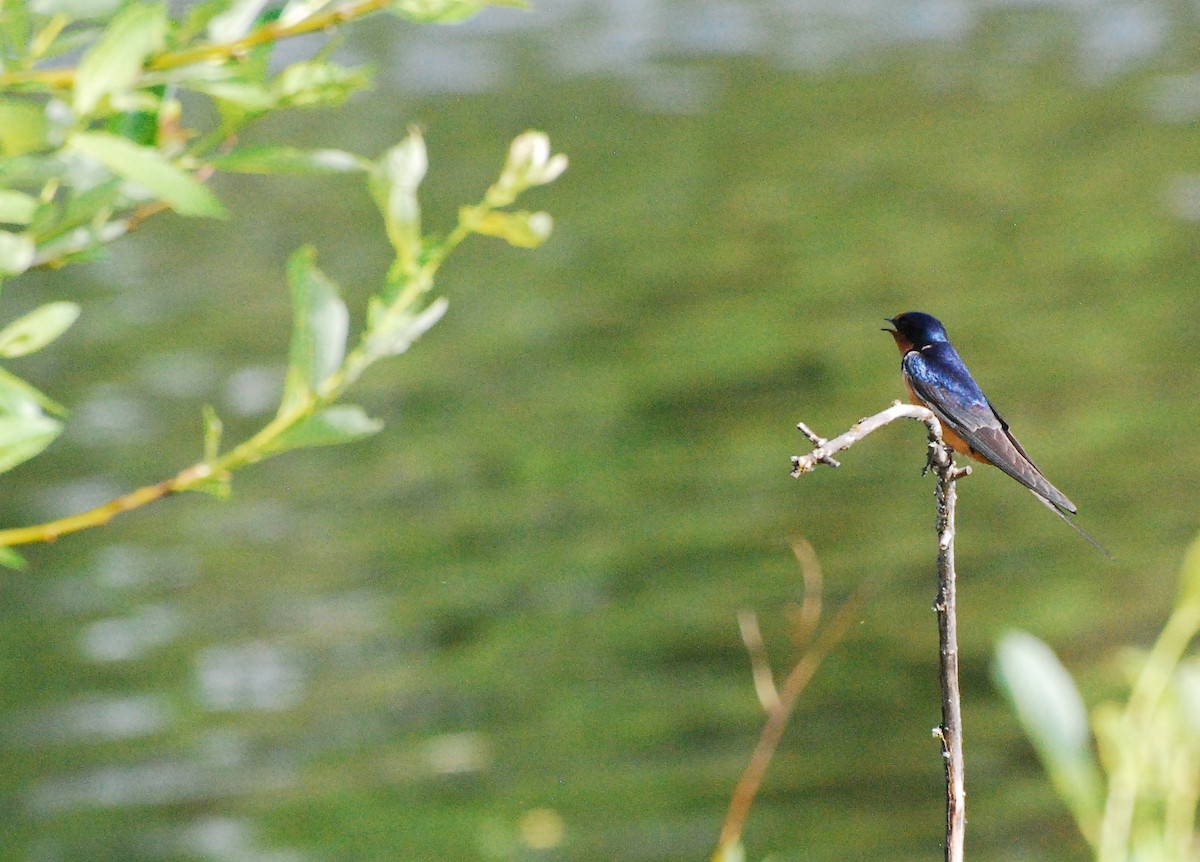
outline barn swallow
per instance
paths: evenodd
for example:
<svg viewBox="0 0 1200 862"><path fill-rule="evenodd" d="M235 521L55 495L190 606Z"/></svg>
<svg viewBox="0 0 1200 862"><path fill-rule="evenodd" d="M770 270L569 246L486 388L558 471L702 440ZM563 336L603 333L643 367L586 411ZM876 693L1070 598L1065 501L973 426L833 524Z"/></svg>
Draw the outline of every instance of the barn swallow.
<svg viewBox="0 0 1200 862"><path fill-rule="evenodd" d="M913 311L885 319L895 330L888 329L902 355L901 365L904 382L912 402L929 408L941 422L944 442L956 452L997 467L1031 491L1039 500L1099 550L1109 556L1106 550L1067 517L1077 512L1076 505L1052 484L1030 458L973 378L948 338L943 324L931 315Z"/></svg>

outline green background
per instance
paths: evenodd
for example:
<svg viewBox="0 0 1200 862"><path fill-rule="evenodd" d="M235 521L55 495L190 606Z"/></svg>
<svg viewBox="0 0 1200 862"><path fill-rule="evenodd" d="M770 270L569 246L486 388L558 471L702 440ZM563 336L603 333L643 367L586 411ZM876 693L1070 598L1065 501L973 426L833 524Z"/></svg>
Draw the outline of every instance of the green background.
<svg viewBox="0 0 1200 862"><path fill-rule="evenodd" d="M788 3L540 3L533 12L493 9L461 28L421 28L385 18L352 29L340 56L376 66L376 90L328 114L295 113L255 128L254 140L380 152L419 124L431 150L425 224L442 228L493 179L512 135L539 127L572 162L565 176L522 202L554 213L556 234L534 253L476 239L447 263L437 283L451 311L409 354L368 374L359 399L388 426L367 443L282 457L237 476L233 501L178 497L31 553L31 570L0 579L0 685L5 769L0 770L0 855L13 860L681 860L707 857L762 722L735 614L758 610L777 670L790 660L785 609L803 590L788 539L806 536L824 563L829 607L869 580L881 588L804 695L746 828L750 859L939 859L943 826L933 582L932 479L920 477L925 433L915 422L889 427L843 455L843 467L792 480L787 457L806 450L798 420L829 437L902 396L897 357L881 318L915 308L940 316L979 381L1050 479L1080 506L1080 523L1114 552L1110 564L998 471L980 469L960 485L959 591L971 858L984 862L1088 857L988 676L992 643L1005 630L1022 627L1051 643L1094 701L1115 693L1117 649L1150 641L1168 611L1180 552L1196 531L1200 153L1196 12L1180 4L871 3L831 12ZM7 316L52 298L81 301L85 316L61 343L13 368L74 410L66 435L42 457L5 477L3 521L16 524L62 515L171 473L200 456L200 405L212 402L237 440L266 420L282 379L290 319L283 269L289 251L311 240L358 316L389 255L366 191L347 178L216 178L212 184L234 215L225 223L159 217L113 247L109 261L24 277L6 288ZM530 812L545 809L564 827L553 848L530 847Z"/></svg>

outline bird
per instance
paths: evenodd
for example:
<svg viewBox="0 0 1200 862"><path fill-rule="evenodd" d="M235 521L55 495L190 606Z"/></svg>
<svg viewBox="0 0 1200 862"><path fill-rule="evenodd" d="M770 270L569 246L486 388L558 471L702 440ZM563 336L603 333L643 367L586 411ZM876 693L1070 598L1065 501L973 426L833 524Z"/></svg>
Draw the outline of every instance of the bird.
<svg viewBox="0 0 1200 862"><path fill-rule="evenodd" d="M884 320L895 328L882 330L891 334L902 356L901 365L903 379L911 401L932 411L942 424L943 441L957 453L996 467L1027 488L1041 502L1097 549L1111 558L1109 552L1068 517L1077 513L1077 506L1050 482L1029 456L974 379L948 337L944 325L932 315L917 311L908 311Z"/></svg>

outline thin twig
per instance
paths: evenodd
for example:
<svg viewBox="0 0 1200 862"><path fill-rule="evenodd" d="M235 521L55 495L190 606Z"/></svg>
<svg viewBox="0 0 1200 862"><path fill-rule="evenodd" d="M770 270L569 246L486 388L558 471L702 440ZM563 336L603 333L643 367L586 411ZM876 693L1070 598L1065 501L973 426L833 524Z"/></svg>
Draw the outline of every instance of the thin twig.
<svg viewBox="0 0 1200 862"><path fill-rule="evenodd" d="M941 428L936 416L928 409L918 405L906 404L896 401L889 408L877 414L860 420L846 432L831 440L827 441L815 434L803 422L797 426L816 446L810 454L792 457L793 477L813 471L819 463L831 466L841 466L831 456L849 448L864 437L895 420L903 418L913 419L924 422L929 430L931 448L935 444L941 446Z"/></svg>
<svg viewBox="0 0 1200 862"><path fill-rule="evenodd" d="M823 575L819 560L811 543L802 538L795 538L791 544L793 552L800 566L804 580L804 589L802 602L798 608L793 606L788 614L792 627L792 639L796 649L802 649L815 634L822 611Z"/></svg>
<svg viewBox="0 0 1200 862"><path fill-rule="evenodd" d="M217 475L208 463L198 462L182 470L173 477L137 489L114 498L82 513L26 527L0 529L0 548L42 542L52 542L65 535L107 524L116 517L173 494L194 489L210 481Z"/></svg>
<svg viewBox="0 0 1200 862"><path fill-rule="evenodd" d="M739 840L749 811L800 695L814 676L826 656L860 617L862 609L874 588L873 584L864 584L842 605L834 619L822 630L792 668L778 690L776 700L767 710L767 717L758 742L734 791L713 859L724 860ZM765 665L765 648L755 657L755 653L761 649L761 640L757 646L746 645L751 652L752 665L760 661ZM797 553L803 566L806 561ZM757 631L756 619L753 630ZM763 694L759 691L760 702Z"/></svg>
<svg viewBox="0 0 1200 862"><path fill-rule="evenodd" d="M933 735L940 741L946 776L946 823L945 862L963 862L966 815L961 706L958 678L958 660L954 544L956 495L955 482L970 472L970 467L958 468L953 461L953 455L943 442L940 423L934 414L924 407L895 402L887 410L861 420L839 437L826 441L801 422L798 427L817 448L805 456L792 456L793 478L812 471L820 464L839 466L832 456L850 447L867 435L897 419L908 418L921 421L927 426L929 442L926 469L933 469L937 476L936 494L938 543L937 564L937 595L934 606L938 616L942 722Z"/></svg>
<svg viewBox="0 0 1200 862"><path fill-rule="evenodd" d="M767 656L757 616L754 612L745 610L738 613L739 629L751 661L752 677L759 702L767 713L778 707L779 697Z"/></svg>
<svg viewBox="0 0 1200 862"><path fill-rule="evenodd" d="M810 429L805 423L801 422L796 427L817 447L823 447L828 442L822 438ZM839 467L841 463L826 455L819 457L819 461L833 467Z"/></svg>
<svg viewBox="0 0 1200 862"><path fill-rule="evenodd" d="M724 848L739 840L749 810L800 694L811 680L831 648L840 640L859 617L871 589L864 585L840 609L835 619L790 671L779 691L779 703L769 712L758 742L732 796L727 816L719 837L718 848Z"/></svg>
<svg viewBox="0 0 1200 862"><path fill-rule="evenodd" d="M797 649L802 649L816 632L822 608L823 576L819 560L811 543L802 538L795 538L790 545L800 566L804 583L802 602L798 605L792 605L785 612L792 626L792 641ZM754 611L746 610L738 612L739 629L751 662L752 676L758 698L765 711L769 713L778 706L780 697L768 659L757 615Z"/></svg>

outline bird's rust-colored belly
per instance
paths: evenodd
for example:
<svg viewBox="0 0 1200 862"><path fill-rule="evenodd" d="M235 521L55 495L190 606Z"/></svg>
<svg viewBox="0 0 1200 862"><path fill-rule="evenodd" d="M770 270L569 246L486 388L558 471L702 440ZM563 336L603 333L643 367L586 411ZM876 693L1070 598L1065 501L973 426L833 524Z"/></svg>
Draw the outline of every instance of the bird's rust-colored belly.
<svg viewBox="0 0 1200 862"><path fill-rule="evenodd" d="M987 464L991 463L988 459L975 450L945 422L941 422L943 441L955 452L961 455L966 455L979 462ZM928 408L927 404L916 394L906 378L905 384L911 403Z"/></svg>

